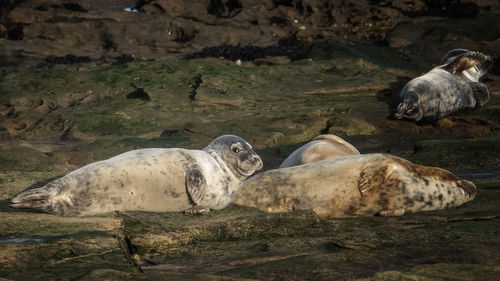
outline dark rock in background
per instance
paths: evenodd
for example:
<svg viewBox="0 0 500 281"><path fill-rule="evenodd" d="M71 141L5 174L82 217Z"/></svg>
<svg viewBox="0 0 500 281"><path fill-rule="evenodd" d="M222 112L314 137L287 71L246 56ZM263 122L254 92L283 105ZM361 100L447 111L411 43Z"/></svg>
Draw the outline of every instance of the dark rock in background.
<svg viewBox="0 0 500 281"><path fill-rule="evenodd" d="M387 34L402 23L422 22L434 18L463 18L472 19L484 14L494 14L500 6L499 2L482 0L472 1L343 1L321 0L314 1L298 0L281 1L265 0L250 1L240 0L191 0L187 1L175 0L115 0L93 1L48 0L44 1L2 1L0 8L0 60L2 67L35 66L49 57L63 57L68 56L100 58L104 64L118 60L124 53L140 59L153 59L176 56L200 57L208 55L210 48L285 48L315 41L320 39L365 40L384 43L387 39ZM242 53L242 60L255 59ZM236 59L231 54L227 59Z"/></svg>
<svg viewBox="0 0 500 281"><path fill-rule="evenodd" d="M499 275L500 191L500 60L482 80L490 88L491 99L485 106L459 112L433 123L415 123L391 118L404 83L434 67L450 48L468 48L498 57L500 48L500 2L483 0L440 1L422 0L365 1L289 0L155 0L106 0L74 1L68 0L0 1L0 279L33 280L337 280L360 278L364 280L493 280ZM383 152L401 156L415 163L445 168L475 182L479 190L476 199L458 208L393 217L320 220L312 211L271 214L235 205L199 218L175 213L127 212L80 218L56 216L8 208L9 198L25 189L39 187L79 167L133 149L151 147L178 147L200 149L220 134L237 134L248 140L264 160L264 170L275 168L294 150L320 133L338 134L365 153Z"/></svg>

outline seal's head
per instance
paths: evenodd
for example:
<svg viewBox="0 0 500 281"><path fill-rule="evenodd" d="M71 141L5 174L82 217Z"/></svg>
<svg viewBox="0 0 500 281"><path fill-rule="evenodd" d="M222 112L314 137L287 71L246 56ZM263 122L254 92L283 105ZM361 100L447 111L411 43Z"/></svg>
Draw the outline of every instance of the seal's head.
<svg viewBox="0 0 500 281"><path fill-rule="evenodd" d="M418 210L428 210L452 207L457 206L474 199L477 192L477 188L471 181L460 178L447 170L435 167L425 166L414 164L398 157L387 155L387 159L391 159L385 171L385 183L391 183L397 185L405 197L404 200L409 210L414 206ZM421 204L421 208L416 206ZM407 185L411 182L411 186Z"/></svg>
<svg viewBox="0 0 500 281"><path fill-rule="evenodd" d="M419 100L418 95L419 97L418 93L414 92L408 92L405 99L397 106L397 111L394 115L397 119L401 119L404 118L416 121L420 121L423 117L423 112L419 105L418 100ZM402 90L405 91L405 89Z"/></svg>
<svg viewBox="0 0 500 281"><path fill-rule="evenodd" d="M221 159L233 173L237 178L244 179L263 167L263 164L261 159L253 150L251 145L243 139L237 136L231 135L224 135L215 139L206 147L203 150Z"/></svg>
<svg viewBox="0 0 500 281"><path fill-rule="evenodd" d="M415 165L415 170L428 189L424 189L420 192L426 193L429 198L433 194L433 205L439 206L445 208L459 206L466 202L473 200L476 196L477 190L476 186L470 180L461 179L450 172L446 170L435 167L431 167ZM430 189L429 186L433 186Z"/></svg>

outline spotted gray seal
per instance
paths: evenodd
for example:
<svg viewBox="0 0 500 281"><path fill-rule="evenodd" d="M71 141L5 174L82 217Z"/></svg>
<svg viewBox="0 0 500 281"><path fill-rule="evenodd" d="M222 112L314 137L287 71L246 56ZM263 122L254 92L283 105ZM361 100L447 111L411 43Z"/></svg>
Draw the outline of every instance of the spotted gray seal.
<svg viewBox="0 0 500 281"><path fill-rule="evenodd" d="M285 212L297 210L312 210L324 218L380 215L385 216L402 215L406 212L414 212L441 209L458 206L474 198L476 193L476 187L472 182L460 179L448 171L439 168L417 165L398 157L386 154L364 154L334 158L302 165L286 168L270 170L252 177L245 181L241 191L237 195L233 203L246 206L255 207L268 212Z"/></svg>
<svg viewBox="0 0 500 281"><path fill-rule="evenodd" d="M90 215L119 210L136 210L162 212L171 211L186 211L192 213L204 212L210 209L222 209L230 203L240 188L242 181L262 167L262 161L249 144L239 136L225 135L215 139L202 150L190 150L178 148L154 148L134 150L116 156L109 159L89 164L43 186L23 192L11 199L13 208L31 208L50 213L68 215Z"/></svg>
<svg viewBox="0 0 500 281"><path fill-rule="evenodd" d="M482 106L487 103L490 97L489 91L486 85L478 81L491 68L493 61L491 57L479 52L471 51L464 49L455 49L448 52L442 59L439 66L434 68L425 74L410 81L403 88L400 96L402 100L397 107L397 112L393 115L399 119L404 118L415 121L419 121L423 119L432 120L438 119L465 108L473 108L479 105Z"/></svg>
<svg viewBox="0 0 500 281"><path fill-rule="evenodd" d="M289 167L309 163L319 161L330 158L340 157L350 155L360 155L359 151L353 146L338 136L329 134L324 134L316 137L311 141L302 146L289 155L282 163L279 168Z"/></svg>

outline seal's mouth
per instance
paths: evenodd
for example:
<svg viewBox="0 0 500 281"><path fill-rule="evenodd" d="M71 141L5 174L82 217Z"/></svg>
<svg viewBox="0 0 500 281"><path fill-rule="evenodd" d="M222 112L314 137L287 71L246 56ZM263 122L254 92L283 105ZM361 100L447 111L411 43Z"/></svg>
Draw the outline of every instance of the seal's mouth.
<svg viewBox="0 0 500 281"><path fill-rule="evenodd" d="M474 199L476 195L477 191L477 189L475 185L470 181L466 180L460 180L457 182L457 186L461 188L464 192L467 199Z"/></svg>
<svg viewBox="0 0 500 281"><path fill-rule="evenodd" d="M239 163L239 164L237 168L238 172L244 176L249 176L253 174L254 172L259 170L263 167L263 163L261 159L258 155L254 155L244 161Z"/></svg>
<svg viewBox="0 0 500 281"><path fill-rule="evenodd" d="M238 169L237 169L240 174L246 177L247 177L251 175L256 171L254 170L244 170L238 167Z"/></svg>

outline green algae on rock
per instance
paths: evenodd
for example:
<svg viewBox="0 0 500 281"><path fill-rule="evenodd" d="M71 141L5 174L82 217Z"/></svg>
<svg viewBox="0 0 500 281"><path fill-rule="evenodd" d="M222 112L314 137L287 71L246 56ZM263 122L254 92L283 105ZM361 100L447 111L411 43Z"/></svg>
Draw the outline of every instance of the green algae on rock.
<svg viewBox="0 0 500 281"><path fill-rule="evenodd" d="M482 170L490 170L500 167L500 145L498 136L495 136L478 138L457 140L458 139L426 140L415 143L415 150L414 154L410 156L410 160L423 165L432 165L445 168L450 166L455 170L467 171Z"/></svg>
<svg viewBox="0 0 500 281"><path fill-rule="evenodd" d="M387 33L388 38L377 43L314 41L288 64L260 65L245 61L241 66L219 59L176 60L164 58L154 61L142 60L100 68L90 65L59 66L49 69L29 69L0 72L0 276L14 280L49 279L192 280L291 280L341 280L357 278L391 279L408 278L448 279L456 276L467 280L496 278L498 274L499 197L499 178L470 177L480 189L476 199L456 209L407 215L399 218L376 217L352 219L321 220L311 212L268 214L254 209L232 206L204 217L192 217L181 214L128 212L113 218L109 216L83 218L76 220L37 213L12 212L7 199L29 187L33 187L84 165L133 149L147 147L171 147L202 148L213 138L224 133L237 134L248 140L262 155L266 169L276 168L286 156L303 143L322 133L338 134L363 152L386 152L402 156L420 164L445 167L464 174L498 170L498 131L500 127L500 80L497 67L484 79L493 96L485 107L461 112L435 124L418 124L390 119L403 85L413 77L431 68L449 48L464 47L498 55L498 18L481 18L408 22ZM129 98L136 89L142 89L148 98ZM305 29L298 36L308 35Z"/></svg>

